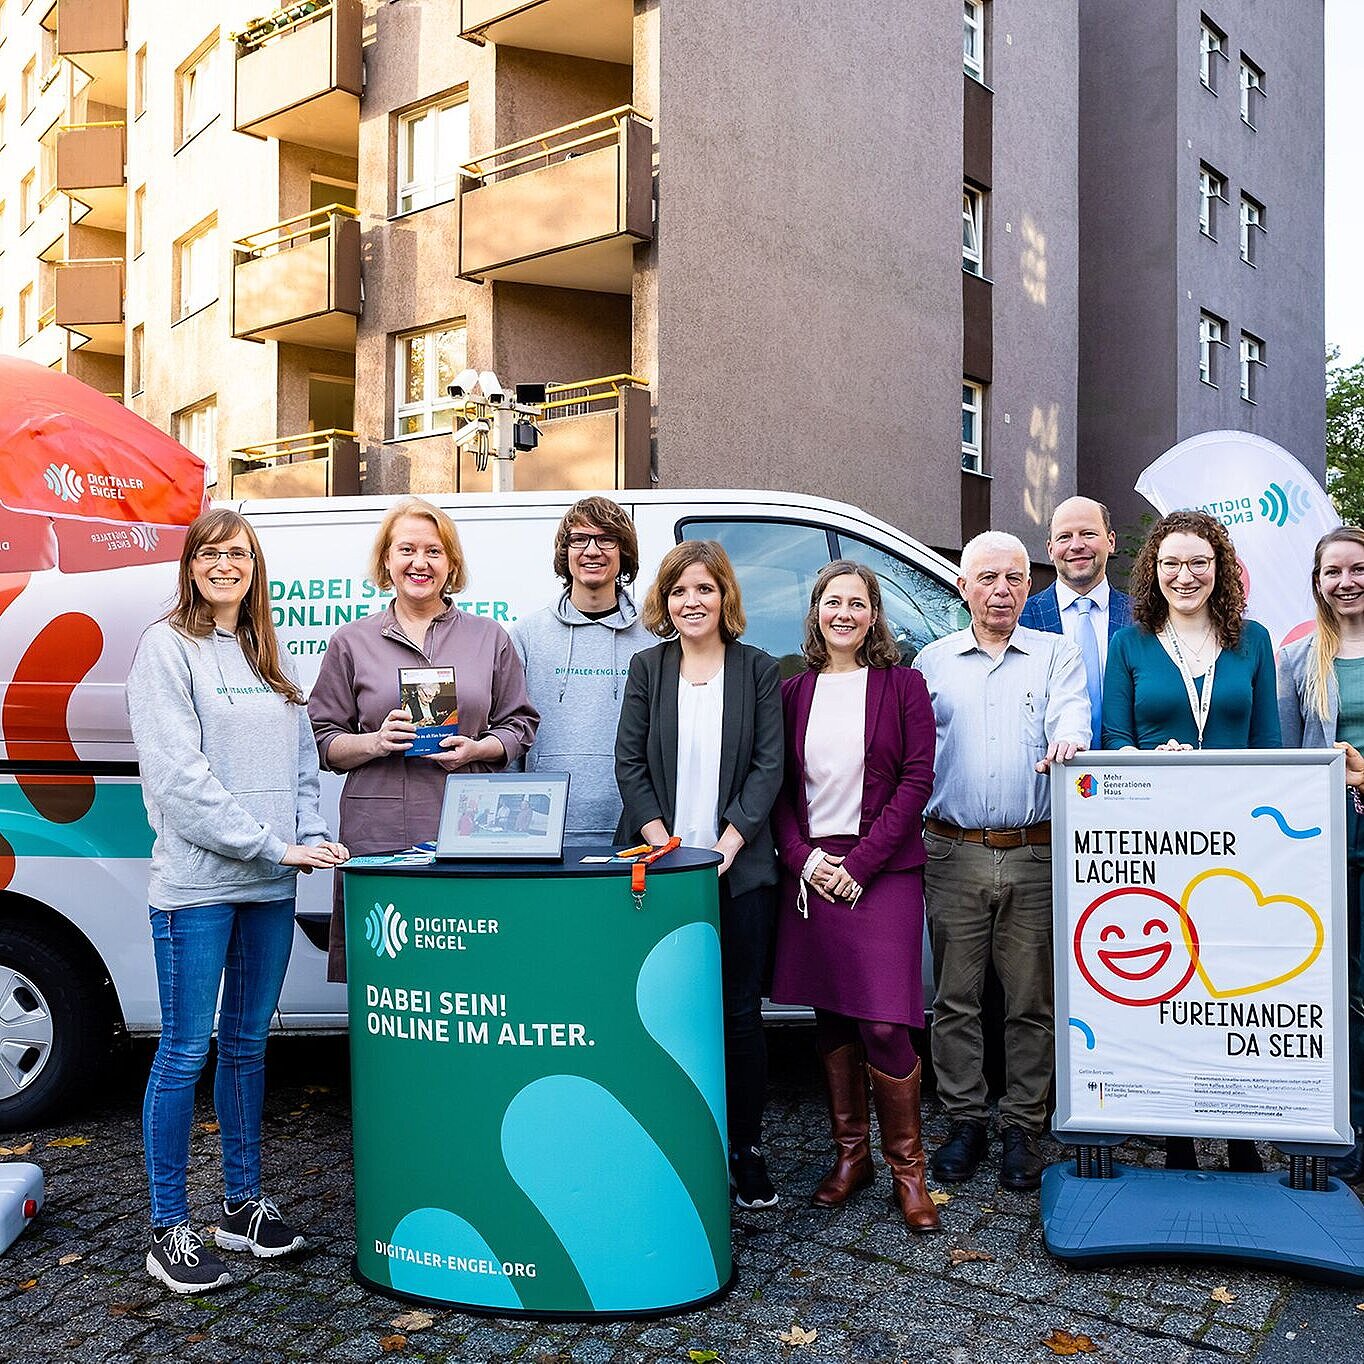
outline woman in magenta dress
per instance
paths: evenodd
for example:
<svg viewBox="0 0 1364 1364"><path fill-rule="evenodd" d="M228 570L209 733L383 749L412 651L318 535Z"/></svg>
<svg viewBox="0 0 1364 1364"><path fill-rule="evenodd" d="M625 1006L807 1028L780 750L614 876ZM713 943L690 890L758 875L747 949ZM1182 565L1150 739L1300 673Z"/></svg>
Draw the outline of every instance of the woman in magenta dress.
<svg viewBox="0 0 1364 1364"><path fill-rule="evenodd" d="M924 916L922 818L932 787L936 726L927 690L919 673L906 668L883 619L878 579L870 569L844 559L829 564L815 580L802 649L810 668L782 684L786 742L785 777L771 820L784 873L772 1000L814 1006L818 1048L825 1071L837 1161L811 1197L816 1206L836 1207L874 1179L869 1136L868 1079L880 1122L883 1149L906 1224L914 1231L936 1229L940 1218L926 1188L920 1130L920 1064L909 1029L924 1026L921 961Z"/></svg>

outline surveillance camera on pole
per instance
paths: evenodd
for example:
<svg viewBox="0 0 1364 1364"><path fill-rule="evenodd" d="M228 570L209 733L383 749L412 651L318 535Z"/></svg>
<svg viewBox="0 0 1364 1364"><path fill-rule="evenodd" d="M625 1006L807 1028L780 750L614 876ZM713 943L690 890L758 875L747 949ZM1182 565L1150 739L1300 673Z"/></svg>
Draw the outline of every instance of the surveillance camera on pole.
<svg viewBox="0 0 1364 1364"><path fill-rule="evenodd" d="M486 470L489 459L493 459L493 492L513 491L513 463L518 453L536 449L539 436L536 420L544 401L545 385L517 385L515 397L510 398L493 371L478 372L470 368L461 372L446 389L450 398L463 401L462 414L468 419L452 434L455 449L472 447L478 472Z"/></svg>

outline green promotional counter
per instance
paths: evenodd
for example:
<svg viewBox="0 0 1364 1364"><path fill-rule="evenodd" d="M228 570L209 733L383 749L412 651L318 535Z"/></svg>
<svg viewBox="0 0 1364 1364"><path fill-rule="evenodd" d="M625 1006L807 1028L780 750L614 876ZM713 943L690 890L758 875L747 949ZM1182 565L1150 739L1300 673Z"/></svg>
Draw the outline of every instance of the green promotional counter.
<svg viewBox="0 0 1364 1364"><path fill-rule="evenodd" d="M416 1300L505 1315L575 1316L653 1314L697 1306L725 1292L732 1282L716 853L682 848L650 866L641 908L630 891L630 866L582 859L610 849L569 847L562 862L443 863L344 870L350 1032L358 1278L370 1287Z"/></svg>

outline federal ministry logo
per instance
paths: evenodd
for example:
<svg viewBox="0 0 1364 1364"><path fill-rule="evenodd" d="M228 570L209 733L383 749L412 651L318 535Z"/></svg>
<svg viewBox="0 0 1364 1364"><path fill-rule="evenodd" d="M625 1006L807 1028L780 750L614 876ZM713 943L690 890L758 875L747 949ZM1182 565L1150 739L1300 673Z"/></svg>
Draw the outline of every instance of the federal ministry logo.
<svg viewBox="0 0 1364 1364"><path fill-rule="evenodd" d="M1078 794L1084 799L1090 799L1098 793L1098 784L1094 775L1087 773L1078 777L1075 784Z"/></svg>
<svg viewBox="0 0 1364 1364"><path fill-rule="evenodd" d="M366 941L380 959L385 956L395 959L408 942L409 931L406 919L392 904L382 907L376 903L367 918L365 926Z"/></svg>
<svg viewBox="0 0 1364 1364"><path fill-rule="evenodd" d="M84 492L83 478L66 463L58 466L55 462L49 465L44 475L44 481L51 492L65 502L79 502Z"/></svg>

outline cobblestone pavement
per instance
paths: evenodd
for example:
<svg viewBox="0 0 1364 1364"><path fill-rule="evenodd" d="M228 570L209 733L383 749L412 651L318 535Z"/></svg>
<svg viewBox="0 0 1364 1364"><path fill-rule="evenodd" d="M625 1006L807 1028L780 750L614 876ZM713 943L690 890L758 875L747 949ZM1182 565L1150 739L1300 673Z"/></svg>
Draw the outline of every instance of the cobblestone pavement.
<svg viewBox="0 0 1364 1364"><path fill-rule="evenodd" d="M118 1092L80 1121L0 1139L9 1148L29 1141L48 1178L48 1203L40 1218L0 1260L0 1363L176 1360L271 1364L277 1361L445 1360L531 1364L636 1364L716 1358L726 1364L924 1361L928 1364L1035 1364L1057 1358L1042 1342L1054 1329L1089 1337L1102 1364L1357 1363L1364 1358L1364 1292L1309 1286L1286 1277L1217 1266L1128 1265L1109 1271L1072 1271L1049 1258L1042 1246L1036 1197L1005 1193L985 1174L954 1190L938 1236L910 1237L889 1208L889 1175L836 1214L815 1211L803 1201L827 1161L824 1118L808 1032L774 1031L769 1162L785 1201L778 1209L735 1217L736 1290L704 1311L660 1321L561 1325L476 1318L453 1310L431 1311L432 1325L403 1333L391 1324L406 1307L353 1284L348 1088L344 1044L337 1039L272 1043L264 1154L266 1187L312 1239L302 1256L274 1263L231 1257L239 1282L212 1296L180 1300L145 1275L145 1195L138 1114L150 1050L140 1045L111 1086ZM214 1221L218 1138L195 1129L190 1202L202 1225ZM817 1335L807 1346L791 1347L778 1338L796 1325ZM942 1112L929 1104L929 1143L946 1135ZM991 1259L951 1265L953 1248L979 1250ZM212 1124L211 1101L204 1087L196 1120ZM1134 1142L1128 1158L1152 1160L1152 1152Z"/></svg>

